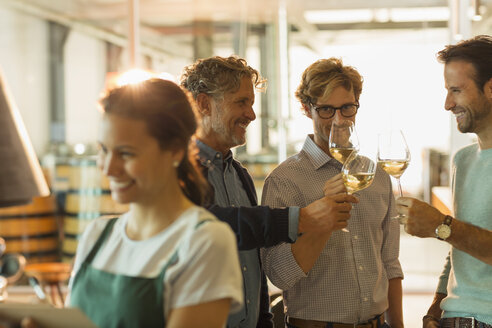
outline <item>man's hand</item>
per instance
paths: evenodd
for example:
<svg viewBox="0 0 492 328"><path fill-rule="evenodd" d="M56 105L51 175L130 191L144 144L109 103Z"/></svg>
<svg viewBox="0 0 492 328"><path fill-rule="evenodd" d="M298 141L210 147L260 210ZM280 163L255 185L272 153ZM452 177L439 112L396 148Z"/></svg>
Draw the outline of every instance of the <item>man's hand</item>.
<svg viewBox="0 0 492 328"><path fill-rule="evenodd" d="M440 305L442 301L447 295L442 293L438 293L436 292L432 303L428 310L427 314L423 317L423 322L422 327L425 328L439 328L440 326L439 321L441 317L442 309L441 311Z"/></svg>
<svg viewBox="0 0 492 328"><path fill-rule="evenodd" d="M440 326L438 321L428 318L424 318L422 327L425 328L439 328Z"/></svg>
<svg viewBox="0 0 492 328"><path fill-rule="evenodd" d="M346 193L347 191L345 186L343 182L342 174L340 173L327 180L325 183L323 190L325 196L332 196L336 194L342 193Z"/></svg>
<svg viewBox="0 0 492 328"><path fill-rule="evenodd" d="M402 197L396 200L398 212L406 216L405 222L405 231L412 235L424 238L427 237L435 237L435 230L439 224L440 224L444 221L445 215L435 208L428 204L414 198Z"/></svg>
<svg viewBox="0 0 492 328"><path fill-rule="evenodd" d="M299 232L302 233L310 232L315 233L328 233L345 228L350 217L350 211L352 207L351 203L356 203L359 201L356 197L342 193L331 196L326 196L312 203L306 207L300 209L299 220Z"/></svg>

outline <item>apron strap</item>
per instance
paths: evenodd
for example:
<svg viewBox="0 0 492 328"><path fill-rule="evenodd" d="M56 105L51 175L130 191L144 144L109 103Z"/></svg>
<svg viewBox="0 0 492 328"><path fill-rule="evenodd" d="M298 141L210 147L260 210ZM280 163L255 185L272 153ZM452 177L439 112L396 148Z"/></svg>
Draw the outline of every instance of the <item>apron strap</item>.
<svg viewBox="0 0 492 328"><path fill-rule="evenodd" d="M213 220L209 218L210 219L205 219L199 222L195 225L195 230L196 230L202 225L207 222L212 221L213 221Z"/></svg>
<svg viewBox="0 0 492 328"><path fill-rule="evenodd" d="M117 217L109 220L100 236L94 245L92 249L89 254L84 261L85 262L90 264L97 253L97 252L109 234L112 230L114 225L119 217Z"/></svg>

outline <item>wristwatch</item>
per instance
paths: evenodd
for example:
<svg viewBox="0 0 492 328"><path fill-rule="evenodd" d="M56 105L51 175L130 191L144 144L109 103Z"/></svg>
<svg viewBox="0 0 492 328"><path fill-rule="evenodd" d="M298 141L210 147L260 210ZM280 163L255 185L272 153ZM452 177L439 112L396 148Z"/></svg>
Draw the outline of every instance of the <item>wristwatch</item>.
<svg viewBox="0 0 492 328"><path fill-rule="evenodd" d="M443 221L440 225L438 225L435 231L436 238L443 241L447 239L451 234L451 229L450 225L451 225L453 219L450 215L446 215Z"/></svg>

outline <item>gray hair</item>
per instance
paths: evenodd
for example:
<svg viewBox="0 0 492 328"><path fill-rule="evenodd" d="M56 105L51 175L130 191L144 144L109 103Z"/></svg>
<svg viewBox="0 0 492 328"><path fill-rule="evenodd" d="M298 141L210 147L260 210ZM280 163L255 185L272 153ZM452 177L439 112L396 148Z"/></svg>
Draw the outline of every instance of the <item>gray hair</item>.
<svg viewBox="0 0 492 328"><path fill-rule="evenodd" d="M208 94L216 99L222 99L224 94L228 92L236 92L240 87L242 77L250 77L256 89L261 91L265 89L266 80L260 76L259 72L248 65L246 60L235 56L231 56L226 58L217 56L197 60L195 63L184 68L184 72L181 77L181 86L190 91L195 100L200 93Z"/></svg>

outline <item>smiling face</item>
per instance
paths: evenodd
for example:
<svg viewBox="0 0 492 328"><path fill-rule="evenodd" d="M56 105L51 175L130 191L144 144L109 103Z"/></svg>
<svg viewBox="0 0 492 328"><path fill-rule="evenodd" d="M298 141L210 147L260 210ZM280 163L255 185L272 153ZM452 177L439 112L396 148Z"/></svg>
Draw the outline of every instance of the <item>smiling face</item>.
<svg viewBox="0 0 492 328"><path fill-rule="evenodd" d="M446 63L444 71L445 85L447 92L445 104L445 109L451 111L455 115L459 131L463 133L472 132L478 134L491 128L492 118L492 99L487 91L479 90L473 78L475 71L474 66L470 63L459 60ZM484 89L490 88L491 80L486 85Z"/></svg>
<svg viewBox="0 0 492 328"><path fill-rule="evenodd" d="M337 122L344 121L350 121L355 122L356 115L348 118L341 115L340 111L338 109L335 115L329 119L322 119L313 108L306 108L307 116L313 120L314 136L314 142L329 155L329 137L332 124L335 119ZM353 91L348 90L342 86L338 86L328 95L319 98L315 105L319 107L320 106L327 105L335 107L340 107L346 104L354 104L356 101Z"/></svg>
<svg viewBox="0 0 492 328"><path fill-rule="evenodd" d="M143 120L132 119L114 114L104 114L102 124L101 134L99 140L100 147L98 164L105 175L109 178L112 197L115 201L124 204L132 203L151 204L160 200L164 192L174 184L178 184L175 170L172 164L174 160L180 160L183 154L175 152L162 150L159 146L157 140L149 135L146 124Z"/></svg>
<svg viewBox="0 0 492 328"><path fill-rule="evenodd" d="M246 142L246 129L250 122L257 118L252 108L255 98L253 83L250 77L242 77L239 89L235 92L225 93L222 100L217 100L209 96L210 102L210 109L203 120L205 134L201 136L202 141L214 149L225 154L232 148L237 146L242 145Z"/></svg>

